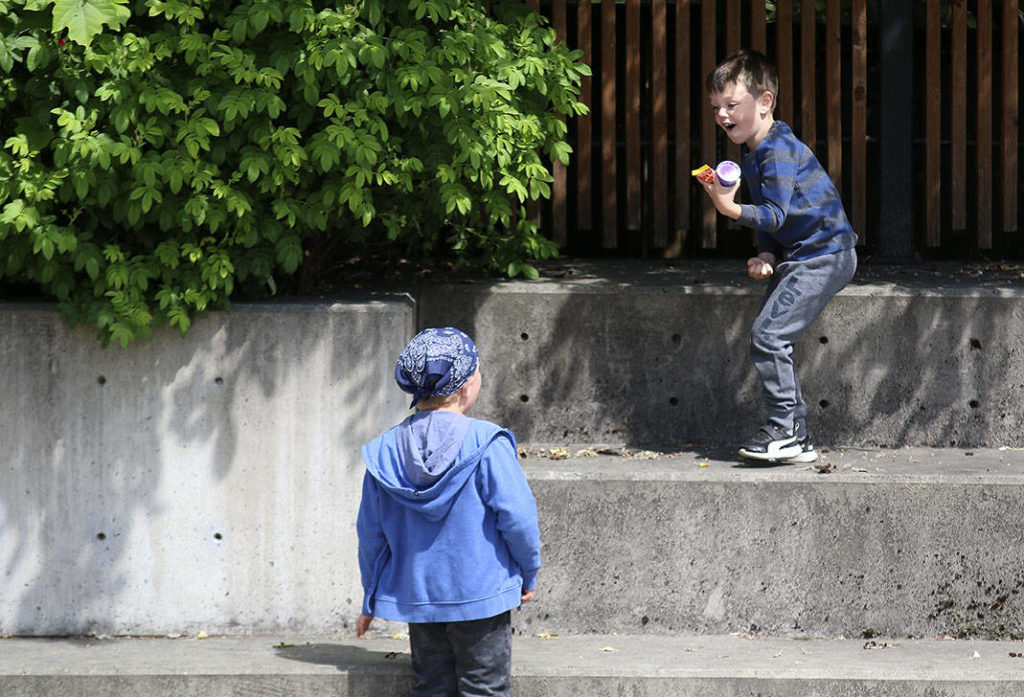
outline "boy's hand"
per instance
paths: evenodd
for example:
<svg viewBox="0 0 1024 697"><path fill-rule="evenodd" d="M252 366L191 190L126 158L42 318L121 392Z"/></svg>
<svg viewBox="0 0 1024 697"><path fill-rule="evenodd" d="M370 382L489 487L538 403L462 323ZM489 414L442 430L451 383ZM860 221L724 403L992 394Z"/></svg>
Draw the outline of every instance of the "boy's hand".
<svg viewBox="0 0 1024 697"><path fill-rule="evenodd" d="M737 183L730 187L723 187L717 177L711 182L701 182L703 187L716 209L723 215L731 219L736 220L740 217L741 211L739 204L735 203L734 199L740 187Z"/></svg>
<svg viewBox="0 0 1024 697"><path fill-rule="evenodd" d="M775 257L770 253L763 253L755 257L751 258L747 260L748 275L755 280L763 280L768 278L773 274L775 261Z"/></svg>
<svg viewBox="0 0 1024 697"><path fill-rule="evenodd" d="M360 614L357 620L356 630L357 632L357 637L362 637L368 630L373 619L373 617Z"/></svg>
<svg viewBox="0 0 1024 697"><path fill-rule="evenodd" d="M534 596L535 590L523 590L521 594L521 604L525 604L531 601Z"/></svg>

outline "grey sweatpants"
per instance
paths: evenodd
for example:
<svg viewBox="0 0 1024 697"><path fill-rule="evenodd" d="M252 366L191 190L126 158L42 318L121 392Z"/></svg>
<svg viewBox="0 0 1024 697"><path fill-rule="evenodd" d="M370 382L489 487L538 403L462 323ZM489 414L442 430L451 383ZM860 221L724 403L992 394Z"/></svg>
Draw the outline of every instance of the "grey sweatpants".
<svg viewBox="0 0 1024 697"><path fill-rule="evenodd" d="M801 435L807 435L806 418L807 411L793 363L793 345L820 314L828 303L853 277L857 264L856 251L851 249L800 261L784 261L777 265L770 279L761 306L750 333L750 353L762 383L762 397L769 421L776 426L790 431L798 423Z"/></svg>

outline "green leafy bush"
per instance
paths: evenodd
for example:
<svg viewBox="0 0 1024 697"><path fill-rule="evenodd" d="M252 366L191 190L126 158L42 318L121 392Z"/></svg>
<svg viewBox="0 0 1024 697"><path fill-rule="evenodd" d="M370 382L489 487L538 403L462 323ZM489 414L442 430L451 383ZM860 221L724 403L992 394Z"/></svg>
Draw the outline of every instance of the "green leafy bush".
<svg viewBox="0 0 1024 697"><path fill-rule="evenodd" d="M266 291L303 268L324 263L310 251L385 241L404 252L447 253L509 273L536 274L528 260L553 255L555 248L522 213L525 199L549 196L549 161L568 159L563 116L582 113L576 89L587 69L522 2L507 0L368 0L331 6L300 0L127 0L0 0L0 282L27 284L57 299L70 322L95 324L103 341L126 343L165 322L186 332L197 314L226 303L244 289Z"/></svg>

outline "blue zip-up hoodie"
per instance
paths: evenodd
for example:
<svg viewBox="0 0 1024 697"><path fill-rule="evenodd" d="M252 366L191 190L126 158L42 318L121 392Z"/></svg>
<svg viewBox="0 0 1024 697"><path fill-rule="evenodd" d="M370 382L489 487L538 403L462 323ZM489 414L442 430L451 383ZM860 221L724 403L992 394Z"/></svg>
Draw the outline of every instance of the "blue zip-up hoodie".
<svg viewBox="0 0 1024 697"><path fill-rule="evenodd" d="M519 606L522 591L534 589L541 558L536 504L520 465L513 433L492 423L452 412L431 410L416 413L363 447L366 470L357 522L360 567L364 594L362 614L411 623L465 621L491 617Z"/></svg>

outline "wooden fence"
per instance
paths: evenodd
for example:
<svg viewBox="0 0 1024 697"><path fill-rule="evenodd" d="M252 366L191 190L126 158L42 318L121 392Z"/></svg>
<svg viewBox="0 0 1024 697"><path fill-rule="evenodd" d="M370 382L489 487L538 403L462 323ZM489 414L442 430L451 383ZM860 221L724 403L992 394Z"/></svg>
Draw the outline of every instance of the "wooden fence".
<svg viewBox="0 0 1024 697"><path fill-rule="evenodd" d="M571 47L581 49L594 74L583 82L581 97L592 111L568 124L574 155L569 167L555 166L551 201L534 208L546 233L568 251L674 255L748 250L752 235L721 219L688 174L700 164L738 158L738 147L726 142L715 123L704 89L704 78L719 60L743 46L762 50L776 63L781 81L776 118L785 121L813 150L840 188L849 218L869 250L876 244L879 227L878 190L886 184L878 174L879 125L888 109L912 110L914 126L912 201L915 248L953 254L964 251L955 245L1018 252L1024 249L1015 235L1020 208L1019 144L1019 21L1016 2L951 0L920 3L924 17L914 28L914 81L896 103L882 103L878 87L877 22L867 0L826 0L821 12L808 0L776 0L768 14L764 0L543 0L531 0Z"/></svg>

